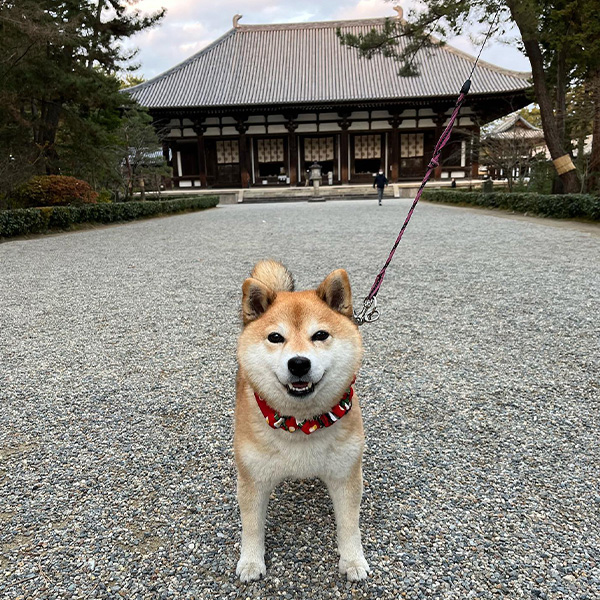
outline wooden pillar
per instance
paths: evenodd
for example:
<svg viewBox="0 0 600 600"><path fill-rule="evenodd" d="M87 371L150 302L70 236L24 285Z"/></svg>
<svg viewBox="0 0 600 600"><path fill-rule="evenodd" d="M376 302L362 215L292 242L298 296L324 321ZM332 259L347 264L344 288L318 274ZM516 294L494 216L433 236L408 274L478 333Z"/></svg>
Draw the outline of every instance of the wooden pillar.
<svg viewBox="0 0 600 600"><path fill-rule="evenodd" d="M435 135L436 143L440 138L444 130L444 125L445 117L444 113L438 113L437 117L435 121ZM435 168L434 173L434 179L438 180L441 179L442 171L442 157L440 157L440 164Z"/></svg>
<svg viewBox="0 0 600 600"><path fill-rule="evenodd" d="M240 119L235 127L239 133L238 143L239 143L240 178L242 188L250 188L250 170L248 164L247 139L246 133L248 128L248 125Z"/></svg>
<svg viewBox="0 0 600 600"><path fill-rule="evenodd" d="M479 153L480 131L480 126L475 126L472 131L471 142L471 150L470 154L471 158L471 179L479 179Z"/></svg>
<svg viewBox="0 0 600 600"><path fill-rule="evenodd" d="M177 143L174 141L170 144L172 156L172 167L174 187L179 187L179 178L181 175L178 168L177 151Z"/></svg>
<svg viewBox="0 0 600 600"><path fill-rule="evenodd" d="M341 130L340 142L341 170L341 174L340 176L342 184L348 184L350 180L349 165L348 166L349 146L349 137L348 130L351 124L351 122L346 115L339 115L342 117L339 123Z"/></svg>
<svg viewBox="0 0 600 600"><path fill-rule="evenodd" d="M195 122L193 129L197 136L197 150L198 170L201 187L207 187L206 162L204 139L203 135L207 128L200 122Z"/></svg>
<svg viewBox="0 0 600 600"><path fill-rule="evenodd" d="M296 122L291 119L285 125L289 133L288 137L289 153L289 169L290 185L296 185L298 182L298 171L297 167L298 161L298 143L297 136L295 132L298 126Z"/></svg>
<svg viewBox="0 0 600 600"><path fill-rule="evenodd" d="M168 167L172 168L172 164L169 164L169 150L170 146L168 142L164 141L162 144L162 148L163 158ZM165 175L160 177L164 185L165 189L170 189L173 187L172 174L172 169L171 172L171 176Z"/></svg>
<svg viewBox="0 0 600 600"><path fill-rule="evenodd" d="M400 175L400 163L399 140L399 126L402 120L396 114L388 121L392 127L391 138L391 171L390 178L392 182L398 182Z"/></svg>

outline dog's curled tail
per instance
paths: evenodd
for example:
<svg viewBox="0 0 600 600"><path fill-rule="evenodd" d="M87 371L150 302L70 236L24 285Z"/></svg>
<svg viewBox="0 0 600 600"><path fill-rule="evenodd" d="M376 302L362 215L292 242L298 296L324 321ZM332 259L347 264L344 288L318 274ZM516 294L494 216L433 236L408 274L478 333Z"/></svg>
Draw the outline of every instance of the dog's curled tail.
<svg viewBox="0 0 600 600"><path fill-rule="evenodd" d="M278 262L273 260L262 260L255 265L250 276L260 281L275 292L286 291L294 291L295 283L292 275L285 266Z"/></svg>

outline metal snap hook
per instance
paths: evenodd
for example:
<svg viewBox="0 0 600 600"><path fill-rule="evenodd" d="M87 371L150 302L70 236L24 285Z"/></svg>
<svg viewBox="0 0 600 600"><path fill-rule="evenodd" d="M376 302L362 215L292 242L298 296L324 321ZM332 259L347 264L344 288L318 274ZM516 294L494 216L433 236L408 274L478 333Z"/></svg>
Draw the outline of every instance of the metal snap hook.
<svg viewBox="0 0 600 600"><path fill-rule="evenodd" d="M371 298L367 297L363 300L363 306L360 312L354 311L353 315L355 321L359 326L365 323L369 323L377 321L381 315L377 309L377 301L376 297Z"/></svg>

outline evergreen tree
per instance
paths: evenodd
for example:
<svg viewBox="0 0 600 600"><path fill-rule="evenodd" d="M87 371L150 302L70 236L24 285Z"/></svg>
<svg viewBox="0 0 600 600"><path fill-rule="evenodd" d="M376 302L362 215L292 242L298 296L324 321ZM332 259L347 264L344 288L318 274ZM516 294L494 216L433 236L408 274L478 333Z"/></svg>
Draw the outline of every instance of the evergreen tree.
<svg viewBox="0 0 600 600"><path fill-rule="evenodd" d="M102 150L118 144L117 136L120 125L120 109L130 101L120 91L119 72L126 68L136 53L125 51L121 42L135 34L155 25L164 15L164 10L144 16L134 7L136 0L6 0L0 3L0 131L0 163L17 163L24 177L30 171L51 173L66 172L81 177L84 160L99 163Z"/></svg>

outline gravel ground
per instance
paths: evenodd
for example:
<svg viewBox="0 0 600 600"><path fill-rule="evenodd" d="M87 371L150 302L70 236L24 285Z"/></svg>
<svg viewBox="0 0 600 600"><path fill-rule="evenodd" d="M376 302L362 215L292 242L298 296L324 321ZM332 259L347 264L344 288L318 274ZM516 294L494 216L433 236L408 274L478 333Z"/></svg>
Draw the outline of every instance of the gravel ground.
<svg viewBox="0 0 600 600"><path fill-rule="evenodd" d="M387 201L381 209L372 201L233 206L113 227L0 244L0 598L159 598L456 598L600 598L599 359L600 236L595 228L553 227L549 221L503 219L489 212L420 204L380 292L382 319L363 329L366 357L356 385L364 408L367 442L362 520L363 543L373 573L366 582L351 585L337 574L332 506L319 481L285 482L275 492L269 508L266 579L247 586L235 581L240 536L231 445L235 366L241 284L257 258L274 257L289 266L301 287L314 286L335 267L346 267L360 301L386 256L410 203L405 200Z"/></svg>

